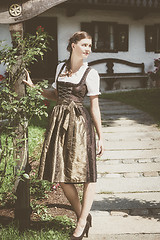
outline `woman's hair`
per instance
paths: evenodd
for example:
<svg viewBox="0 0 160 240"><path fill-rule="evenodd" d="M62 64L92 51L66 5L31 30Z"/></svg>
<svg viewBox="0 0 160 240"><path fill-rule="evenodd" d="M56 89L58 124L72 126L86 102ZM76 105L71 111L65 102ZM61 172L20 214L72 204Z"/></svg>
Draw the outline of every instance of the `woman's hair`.
<svg viewBox="0 0 160 240"><path fill-rule="evenodd" d="M87 39L91 39L92 38L87 32L83 31L79 31L75 33L70 37L70 38L68 42L67 51L69 51L71 55L72 51L72 43L76 43L81 40L87 38Z"/></svg>
<svg viewBox="0 0 160 240"><path fill-rule="evenodd" d="M71 60L72 48L72 43L76 43L75 44L81 40L86 38L88 39L92 39L91 35L84 31L77 31L79 32L75 32L70 38L68 42L67 51L71 52L70 53L69 59L67 60L66 61L66 71L64 75L63 76L65 75L70 76L72 75L71 65L71 61L69 60Z"/></svg>

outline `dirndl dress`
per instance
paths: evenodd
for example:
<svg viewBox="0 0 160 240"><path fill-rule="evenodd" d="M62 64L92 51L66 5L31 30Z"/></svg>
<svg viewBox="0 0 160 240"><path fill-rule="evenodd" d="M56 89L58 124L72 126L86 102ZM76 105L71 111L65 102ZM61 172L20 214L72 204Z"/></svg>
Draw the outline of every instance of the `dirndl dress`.
<svg viewBox="0 0 160 240"><path fill-rule="evenodd" d="M97 178L96 159L96 147L95 132L92 120L90 115L87 109L83 106L83 102L84 98L87 93L87 87L85 83L87 75L90 70L89 66L85 71L79 83L77 84L66 82L58 81L57 77L57 84L58 98L56 106L54 107L51 115L49 124L44 142L40 161L39 174L40 179L44 179L54 183L58 182L71 183L77 183L96 182ZM62 71L63 67L62 68L58 76L59 76Z"/></svg>

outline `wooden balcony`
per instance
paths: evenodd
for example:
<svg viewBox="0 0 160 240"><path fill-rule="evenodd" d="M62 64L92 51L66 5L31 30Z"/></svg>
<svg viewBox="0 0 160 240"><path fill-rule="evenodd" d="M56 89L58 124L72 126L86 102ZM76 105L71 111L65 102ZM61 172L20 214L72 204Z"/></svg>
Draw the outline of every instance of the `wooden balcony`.
<svg viewBox="0 0 160 240"><path fill-rule="evenodd" d="M66 13L68 17L74 16L80 9L88 9L107 10L120 10L127 11L131 12L134 19L140 19L150 12L159 12L160 10L160 0L69 0L57 6L60 7L65 7L66 9Z"/></svg>
<svg viewBox="0 0 160 240"><path fill-rule="evenodd" d="M123 7L146 8L160 8L160 0L68 0L67 3L68 4L75 4L82 5L96 6L106 6Z"/></svg>
<svg viewBox="0 0 160 240"><path fill-rule="evenodd" d="M160 9L160 0L68 0L63 5L68 6L66 5L73 6L77 6L83 8L95 8L99 9L106 8L121 8L119 9L126 8L133 9L137 8L142 9Z"/></svg>

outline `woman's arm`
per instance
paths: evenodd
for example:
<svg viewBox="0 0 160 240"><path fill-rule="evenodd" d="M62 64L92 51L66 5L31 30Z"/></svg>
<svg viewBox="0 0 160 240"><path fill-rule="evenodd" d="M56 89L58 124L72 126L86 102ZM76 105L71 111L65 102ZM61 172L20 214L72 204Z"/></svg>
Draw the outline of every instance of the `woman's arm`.
<svg viewBox="0 0 160 240"><path fill-rule="evenodd" d="M49 88L51 89L43 89L41 93L43 97L44 97L46 98L55 101L53 100L57 100L57 98L58 94L57 96L57 90L55 89ZM26 72L26 76L27 80L23 80L23 82L27 84L29 86L34 88L35 86L33 83L27 70L25 70Z"/></svg>
<svg viewBox="0 0 160 240"><path fill-rule="evenodd" d="M90 110L93 121L95 126L99 141L98 146L99 149L98 150L97 156L102 156L103 152L104 152L103 137L101 121L101 117L99 105L98 96L90 96Z"/></svg>

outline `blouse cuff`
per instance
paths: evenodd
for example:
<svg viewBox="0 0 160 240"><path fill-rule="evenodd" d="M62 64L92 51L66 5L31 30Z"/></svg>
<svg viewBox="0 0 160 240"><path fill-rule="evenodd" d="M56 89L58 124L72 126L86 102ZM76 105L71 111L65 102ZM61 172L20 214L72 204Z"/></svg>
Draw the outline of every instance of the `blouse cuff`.
<svg viewBox="0 0 160 240"><path fill-rule="evenodd" d="M92 96L101 95L101 92L97 92L93 93L88 93L87 96Z"/></svg>

